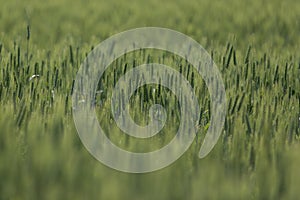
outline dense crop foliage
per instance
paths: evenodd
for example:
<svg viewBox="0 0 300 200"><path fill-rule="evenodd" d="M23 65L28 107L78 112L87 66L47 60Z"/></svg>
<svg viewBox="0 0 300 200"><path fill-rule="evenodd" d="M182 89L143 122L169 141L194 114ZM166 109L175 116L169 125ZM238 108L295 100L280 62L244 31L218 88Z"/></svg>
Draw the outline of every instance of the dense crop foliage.
<svg viewBox="0 0 300 200"><path fill-rule="evenodd" d="M139 1L61 1L57 0L51 1L6 1L0 0L0 189L0 199L265 199L297 199L299 195L300 175L300 142L300 4L297 0L278 1L261 1L257 0L246 2L235 0L223 1L170 1L165 3L157 0L151 0L146 3ZM197 138L187 152L171 166L156 172L145 174L125 174L106 167L93 158L83 146L77 135L72 116L72 104L71 99L76 73L85 57L94 46L115 33L140 26L159 26L173 29L184 33L194 38L209 52L220 70L225 84L227 97L227 115L221 138L212 152L203 160L198 159L198 152L208 126L210 117L210 101L208 92L202 79L185 60L167 52L151 50L135 51L117 59L109 68L99 82L99 93L96 97L96 108L99 121L110 139L119 146L130 151L141 152L158 149L167 144L175 134L180 120L180 112L177 99L168 89L154 84L139 88L136 93L130 100L131 114L136 123L144 125L148 122L148 109L156 102L166 107L168 117L165 128L157 135L147 140L132 138L122 133L113 121L110 102L112 89L118 79L127 71L140 64L154 62L166 64L181 72L189 81L198 96L201 115L198 128Z"/></svg>

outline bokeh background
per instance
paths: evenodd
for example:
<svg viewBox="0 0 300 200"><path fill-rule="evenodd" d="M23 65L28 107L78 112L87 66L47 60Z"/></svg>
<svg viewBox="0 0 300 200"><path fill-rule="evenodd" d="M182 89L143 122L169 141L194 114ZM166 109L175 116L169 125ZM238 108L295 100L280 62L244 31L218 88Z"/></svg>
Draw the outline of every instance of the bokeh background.
<svg viewBox="0 0 300 200"><path fill-rule="evenodd" d="M97 0L27 0L0 1L0 200L29 199L200 199L298 199L299 195L300 175L299 171L300 161L300 82L300 2L296 0L261 0L243 1L239 0L215 1L208 0L168 1L151 0L145 1ZM146 98L142 103L139 96L132 100L133 111L132 115L143 124L147 122L147 118L141 110L145 110L154 102L164 103L170 110L169 115L175 117L174 121L168 121L168 127L164 133L168 136L160 136L151 140L153 147L146 142L139 143L133 139L121 135L111 120L109 100L109 92L114 82L114 78L121 76L125 66L129 68L150 61L159 61L162 55L166 58L165 62L181 69L189 81L194 81L195 91L200 96L201 118L199 125L199 137L185 154L176 162L170 166L156 172L145 174L128 174L116 171L101 164L88 153L78 138L72 117L72 104L71 100L72 88L76 73L81 63L91 49L109 36L129 29L146 26L155 26L173 29L188 35L200 43L211 55L221 71L226 89L228 104L228 112L222 136L215 148L204 160L197 158L203 136L209 124L209 96L201 78L196 76L185 61L162 52L144 51L140 54L132 54L113 63L100 85L105 92L99 99L98 117L114 142L123 148L144 150L148 148L158 147L169 140L178 124L176 101L167 90L162 92L165 96L151 96L152 89L159 86L149 86L138 91ZM40 76L29 80L33 74Z"/></svg>

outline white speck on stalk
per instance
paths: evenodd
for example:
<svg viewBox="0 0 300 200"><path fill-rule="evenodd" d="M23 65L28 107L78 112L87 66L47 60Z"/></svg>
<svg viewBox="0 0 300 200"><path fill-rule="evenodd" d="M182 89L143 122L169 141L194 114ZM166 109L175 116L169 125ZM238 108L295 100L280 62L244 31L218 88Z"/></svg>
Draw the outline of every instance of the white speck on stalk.
<svg viewBox="0 0 300 200"><path fill-rule="evenodd" d="M55 94L54 90L51 90L53 101L55 97Z"/></svg>
<svg viewBox="0 0 300 200"><path fill-rule="evenodd" d="M77 102L79 103L85 103L85 99L82 99Z"/></svg>
<svg viewBox="0 0 300 200"><path fill-rule="evenodd" d="M29 81L34 80L32 79L38 78L41 76L37 74L32 75L29 79Z"/></svg>
<svg viewBox="0 0 300 200"><path fill-rule="evenodd" d="M104 92L103 90L100 90L96 91L96 94L100 94Z"/></svg>

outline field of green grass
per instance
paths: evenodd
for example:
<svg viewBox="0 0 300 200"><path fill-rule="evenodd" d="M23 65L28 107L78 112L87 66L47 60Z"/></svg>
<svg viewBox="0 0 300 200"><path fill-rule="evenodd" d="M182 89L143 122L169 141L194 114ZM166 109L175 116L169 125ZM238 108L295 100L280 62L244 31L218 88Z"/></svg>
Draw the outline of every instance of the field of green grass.
<svg viewBox="0 0 300 200"><path fill-rule="evenodd" d="M94 0L34 0L26 1L16 0L8 1L0 0L0 200L71 199L133 199L290 199L299 199L300 169L300 2L296 0L256 0L250 1L230 0L226 1L196 0L184 1L180 0L166 1L152 0L146 1ZM225 86L227 98L227 116L221 136L213 151L203 159L198 159L198 153L209 123L210 115L210 101L208 92L202 79L187 62L166 52L156 50L147 50L131 52L125 57L118 58L108 69L99 83L99 88L104 92L97 96L97 114L99 122L111 140L121 148L137 152L146 152L160 148L168 143L175 134L179 124L180 116L176 98L169 90L158 85L148 85L137 90L137 94L130 99L131 114L136 123L145 125L149 121L147 110L155 103L160 103L166 108L168 119L161 133L147 140L132 138L120 132L112 118L110 100L115 81L127 70L144 63L160 62L170 66L179 71L191 82L198 97L201 116L196 139L186 153L170 166L155 172L140 174L123 173L107 167L99 162L85 149L78 136L72 116L72 92L75 78L80 65L93 47L112 35L133 28L151 26L168 28L181 32L193 38L207 50L220 70ZM158 95L152 93L153 89L161 91ZM40 77L31 78L33 74Z"/></svg>

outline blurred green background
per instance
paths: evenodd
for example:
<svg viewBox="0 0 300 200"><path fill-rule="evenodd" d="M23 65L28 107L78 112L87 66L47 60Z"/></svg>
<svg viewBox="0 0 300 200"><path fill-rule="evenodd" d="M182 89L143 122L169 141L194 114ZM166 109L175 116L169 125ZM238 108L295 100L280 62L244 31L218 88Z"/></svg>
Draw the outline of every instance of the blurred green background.
<svg viewBox="0 0 300 200"><path fill-rule="evenodd" d="M300 172L299 174L300 158L299 154L300 116L300 2L296 0L255 0L251 1L229 0L225 1L195 0L184 1L174 0L125 1L115 0L106 1L78 0L69 1L52 0L8 1L0 0L0 200L21 199L170 199L299 199ZM200 104L204 108L199 133L200 137L178 161L160 171L144 174L128 174L116 171L101 164L90 155L79 140L72 118L71 97L72 84L80 64L92 47L114 34L133 28L146 26L155 26L173 29L188 35L197 41L209 52L220 69L225 84L228 102L228 113L221 138L212 152L205 159L198 159L197 154L210 117L207 113L209 97L205 90L201 78L185 74L190 82L195 78L195 90L198 95L204 94ZM104 103L98 114L101 122L108 129L113 140L130 149L135 147L136 143L127 138L114 136L117 131L111 123L110 105ZM126 63L132 67L134 58L139 64L147 61L138 59L133 56L126 61L122 60L112 65L112 73L107 72L103 83L109 85L112 81L114 72L121 74ZM162 144L163 136L152 141L154 146ZM138 119L144 116L134 107L133 114ZM144 104L145 109L156 100L149 98ZM40 77L29 81L29 76L39 73ZM175 65L175 60L167 56L169 64ZM110 97L102 97L103 102L109 102ZM167 99L171 107L177 102ZM143 93L150 94L150 89L146 88ZM30 39L26 29L30 26ZM166 134L173 134L172 127ZM189 67L185 63L184 72ZM145 56L152 53L144 51ZM113 85L104 89L109 91ZM169 127L177 126L176 122Z"/></svg>

